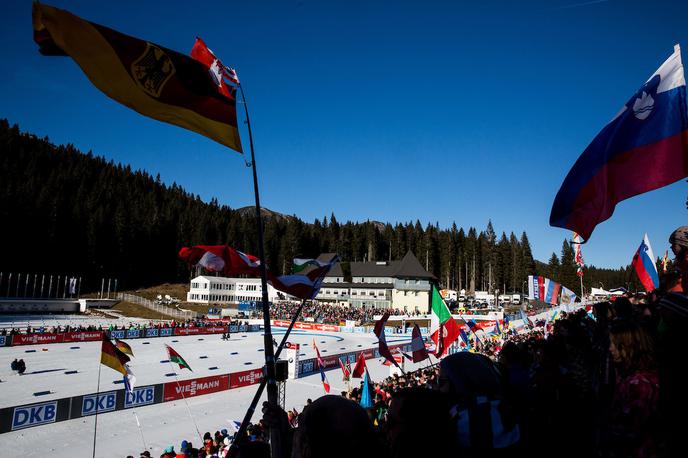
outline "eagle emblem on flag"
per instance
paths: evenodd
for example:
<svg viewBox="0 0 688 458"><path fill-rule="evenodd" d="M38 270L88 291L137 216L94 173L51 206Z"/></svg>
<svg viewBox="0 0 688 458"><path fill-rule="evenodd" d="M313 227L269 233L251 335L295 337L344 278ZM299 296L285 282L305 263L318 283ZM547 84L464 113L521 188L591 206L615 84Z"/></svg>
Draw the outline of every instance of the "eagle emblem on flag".
<svg viewBox="0 0 688 458"><path fill-rule="evenodd" d="M159 97L165 84L175 74L175 68L169 56L160 48L147 41L147 47L141 56L131 64L132 75L137 85L143 89L146 93L155 98Z"/></svg>

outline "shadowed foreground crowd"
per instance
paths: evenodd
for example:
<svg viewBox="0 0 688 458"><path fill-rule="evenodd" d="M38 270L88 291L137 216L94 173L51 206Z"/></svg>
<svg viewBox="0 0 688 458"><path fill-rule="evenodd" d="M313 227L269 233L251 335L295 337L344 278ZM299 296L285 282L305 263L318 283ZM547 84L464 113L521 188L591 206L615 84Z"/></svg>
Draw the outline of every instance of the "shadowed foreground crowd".
<svg viewBox="0 0 688 458"><path fill-rule="evenodd" d="M300 458L401 457L441 456L482 458L507 456L550 457L688 457L684 443L685 415L688 410L688 365L685 360L685 334L688 324L688 276L688 226L677 229L670 238L678 271L664 275L661 288L647 296L628 296L594 305L591 309L563 315L546 332L536 327L523 334L510 336L498 346L490 345L483 349L487 354L463 352L448 356L437 366L371 385L374 401L372 408L361 408L361 388L338 396L324 396L307 405L302 412L286 412L276 406L263 405L263 418L250 429L247 438L226 438L239 440L239 457L270 457L267 429L280 428L282 439L282 456ZM162 456L225 456L226 449L168 453Z"/></svg>

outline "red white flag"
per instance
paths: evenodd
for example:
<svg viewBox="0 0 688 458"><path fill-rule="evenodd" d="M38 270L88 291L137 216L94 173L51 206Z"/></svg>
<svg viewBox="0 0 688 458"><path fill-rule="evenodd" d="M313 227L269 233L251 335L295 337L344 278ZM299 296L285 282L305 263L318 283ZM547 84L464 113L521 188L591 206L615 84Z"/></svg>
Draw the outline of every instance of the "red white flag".
<svg viewBox="0 0 688 458"><path fill-rule="evenodd" d="M352 377L355 378L362 378L366 370L366 365L365 358L363 352L360 352L357 361L352 373Z"/></svg>
<svg viewBox="0 0 688 458"><path fill-rule="evenodd" d="M223 78L227 78L235 84L239 84L238 78L235 71L225 66L206 45L203 40L197 37L191 52L191 57L205 65L208 69L211 78L220 93L228 97L234 97L230 95L233 90L229 88Z"/></svg>
<svg viewBox="0 0 688 458"><path fill-rule="evenodd" d="M220 272L227 276L245 275L254 276L260 276L260 260L256 257L252 255L243 253L226 245L218 245L212 246L198 245L193 247L183 247L178 254L179 258L193 265L199 265L211 272Z"/></svg>
<svg viewBox="0 0 688 458"><path fill-rule="evenodd" d="M351 375L350 373L350 369L343 363L341 358L338 358L339 363L341 369L343 373L343 378L344 382L349 380ZM347 360L347 366L348 364L348 358Z"/></svg>

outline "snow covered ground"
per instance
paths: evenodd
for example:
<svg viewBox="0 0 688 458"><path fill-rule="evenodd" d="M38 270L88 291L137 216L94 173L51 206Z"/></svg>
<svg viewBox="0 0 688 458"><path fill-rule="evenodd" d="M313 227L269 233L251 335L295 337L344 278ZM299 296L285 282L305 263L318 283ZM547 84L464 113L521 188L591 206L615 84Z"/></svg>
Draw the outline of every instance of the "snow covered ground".
<svg viewBox="0 0 688 458"><path fill-rule="evenodd" d="M225 428L231 431L231 422L242 418L258 386L250 386L187 399L98 415L97 457L112 457L136 456L147 447L153 456L158 456L166 446L173 445L178 449L183 438L199 445L201 441L196 429L202 434ZM0 348L0 408L96 392L100 353L100 342L86 342ZM180 380L262 367L264 360L262 333L232 334L231 341L222 341L220 335L209 335L128 340L135 356L129 364L137 379L137 386L173 381L176 377L165 374L176 373ZM55 457L90 456L93 444L94 416L82 418L0 434L0 448L21 456L37 457L49 454ZM315 354L311 343L314 338L323 356L374 347L377 340L374 335L294 330L288 341L301 343L301 359L312 358ZM319 373L296 380L288 380L286 390L286 406L300 411L308 398L316 398L324 394ZM103 366L101 372L100 392L121 388L119 373ZM193 373L168 364L165 343L174 347L192 367ZM380 380L389 375L389 367L381 365L381 360L368 360L371 379ZM339 370L327 371L332 395L347 389ZM15 358L23 358L28 367L24 376L13 374L8 365ZM408 342L409 337L389 335L388 343ZM284 329L274 328L276 340L280 341ZM36 397L33 393L50 390L50 394ZM407 364L407 370L414 370L414 364ZM142 426L139 430L136 416ZM260 418L257 412L254 421Z"/></svg>

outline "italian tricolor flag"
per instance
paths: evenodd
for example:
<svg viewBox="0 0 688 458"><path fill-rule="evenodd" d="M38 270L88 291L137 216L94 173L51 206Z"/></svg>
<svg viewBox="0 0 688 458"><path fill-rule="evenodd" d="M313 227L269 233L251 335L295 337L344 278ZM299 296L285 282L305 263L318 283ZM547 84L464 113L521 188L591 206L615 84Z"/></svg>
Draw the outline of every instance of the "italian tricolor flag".
<svg viewBox="0 0 688 458"><path fill-rule="evenodd" d="M166 344L166 347L169 357L170 362L178 364L180 369L186 368L192 371L192 370L188 364L173 348Z"/></svg>
<svg viewBox="0 0 688 458"><path fill-rule="evenodd" d="M436 287L433 284L432 289L431 321L430 328L431 338L435 344L435 355L438 359L444 354L449 346L460 337L460 329L456 322L452 317L450 312L447 306Z"/></svg>

